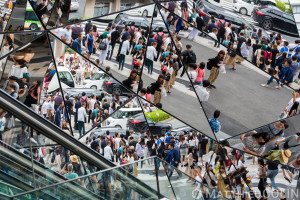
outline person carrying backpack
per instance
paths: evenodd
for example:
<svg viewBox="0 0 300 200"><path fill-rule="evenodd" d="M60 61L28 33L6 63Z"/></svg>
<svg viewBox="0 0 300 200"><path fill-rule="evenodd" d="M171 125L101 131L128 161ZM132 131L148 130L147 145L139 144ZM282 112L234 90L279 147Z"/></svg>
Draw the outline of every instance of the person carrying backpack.
<svg viewBox="0 0 300 200"><path fill-rule="evenodd" d="M267 51L266 49L264 56L266 71L269 67L270 69L270 67L272 60L272 56L271 47L267 47Z"/></svg>
<svg viewBox="0 0 300 200"><path fill-rule="evenodd" d="M224 17L225 16L221 15L220 19L217 23L218 28L219 28L218 34L217 35L218 43L217 43L215 43L215 48L217 45L218 44L218 46L219 48L221 43L222 44L225 39L226 30L227 24L225 20L224 21Z"/></svg>
<svg viewBox="0 0 300 200"><path fill-rule="evenodd" d="M157 54L157 56L156 56L154 61L157 61L158 58L160 53L162 52L162 47L164 43L165 34L163 32L163 27L159 27L159 30L157 34L154 34L156 35L152 38L155 40L156 40L157 44L156 48Z"/></svg>
<svg viewBox="0 0 300 200"><path fill-rule="evenodd" d="M207 69L210 70L211 70L208 80L210 83L211 84L210 87L217 88L213 85L219 74L219 69L222 64L225 56L225 52L224 50L220 50L218 54L215 58L209 59L209 62L207 64Z"/></svg>
<svg viewBox="0 0 300 200"><path fill-rule="evenodd" d="M136 28L135 27L135 22L131 22L131 24L128 30L129 33L131 37L130 44L130 49L133 45L134 47L134 41Z"/></svg>
<svg viewBox="0 0 300 200"><path fill-rule="evenodd" d="M187 44L186 46L186 50L184 50L181 54L181 59L183 63L183 68L182 72L180 76L182 77L187 69L189 65L189 64L194 63L196 63L196 55L192 49L192 45L191 44ZM179 70L181 68L180 66Z"/></svg>

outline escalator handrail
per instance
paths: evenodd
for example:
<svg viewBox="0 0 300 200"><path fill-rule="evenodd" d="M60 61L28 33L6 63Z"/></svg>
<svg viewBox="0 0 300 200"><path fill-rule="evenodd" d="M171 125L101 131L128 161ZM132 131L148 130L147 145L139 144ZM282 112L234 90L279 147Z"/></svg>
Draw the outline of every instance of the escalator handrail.
<svg viewBox="0 0 300 200"><path fill-rule="evenodd" d="M0 145L9 147L9 150L13 150L13 152L27 159L27 160L31 162L31 157L30 157L27 155L22 153L13 147L6 143L0 140ZM51 172L51 173L61 177L62 178L64 177L60 174L54 171L53 172L50 168L39 162L34 159L33 158L34 165L39 165L37 166L41 167L46 170L51 170Z"/></svg>
<svg viewBox="0 0 300 200"><path fill-rule="evenodd" d="M102 174L106 172L112 171L123 168L126 166L132 165L136 163L137 163L151 159L154 159L158 157L156 156L151 156L153 157L149 157L135 161L134 162L121 165L99 171L91 173L90 174L81 176L73 179L69 179L63 182L52 184L54 185L50 185L38 188L30 191L15 195L12 197L17 197L25 194L32 193L37 191L42 190L53 187L58 187L60 185L65 184L69 182L73 182L79 179L81 179L88 178L88 177L97 175Z"/></svg>
<svg viewBox="0 0 300 200"><path fill-rule="evenodd" d="M42 133L50 139L60 144L88 162L89 163L101 169L106 169L117 166L106 159L101 155L86 145L82 143L72 136L63 131L62 129L49 121L45 119L40 115L36 113L1 89L0 90L0 107L5 108L5 110L11 113L18 118L28 125L32 128ZM137 183L138 186L135 188L138 193L142 194L146 197L157 197L156 191L152 188L143 182L138 179L128 172L126 172L126 175L120 173L120 177L125 180L130 180L134 179Z"/></svg>

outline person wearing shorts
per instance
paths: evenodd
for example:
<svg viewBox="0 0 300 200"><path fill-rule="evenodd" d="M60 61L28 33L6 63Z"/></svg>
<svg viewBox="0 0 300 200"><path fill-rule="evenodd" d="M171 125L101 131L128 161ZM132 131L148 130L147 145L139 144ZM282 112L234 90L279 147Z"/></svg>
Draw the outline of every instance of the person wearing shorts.
<svg viewBox="0 0 300 200"><path fill-rule="evenodd" d="M201 160L202 166L204 166L203 157L205 155L208 153L209 142L205 135L200 136L202 137L201 141L199 143L199 156Z"/></svg>

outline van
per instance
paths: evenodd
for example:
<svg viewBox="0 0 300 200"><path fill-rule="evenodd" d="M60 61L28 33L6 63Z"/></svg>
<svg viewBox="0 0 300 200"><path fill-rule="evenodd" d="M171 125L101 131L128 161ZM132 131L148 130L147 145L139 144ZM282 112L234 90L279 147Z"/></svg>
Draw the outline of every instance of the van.
<svg viewBox="0 0 300 200"><path fill-rule="evenodd" d="M57 66L57 69L59 77L60 82L62 89L70 88L74 88L75 87L75 83L72 75L68 68L63 66ZM48 86L47 93L52 93L58 90L60 87L58 80L57 73L54 73L54 74Z"/></svg>
<svg viewBox="0 0 300 200"><path fill-rule="evenodd" d="M122 128L122 129L126 129L127 127L127 122L128 118L129 118L137 114L142 113L142 108L122 108L117 111L110 117L107 120L108 126Z"/></svg>

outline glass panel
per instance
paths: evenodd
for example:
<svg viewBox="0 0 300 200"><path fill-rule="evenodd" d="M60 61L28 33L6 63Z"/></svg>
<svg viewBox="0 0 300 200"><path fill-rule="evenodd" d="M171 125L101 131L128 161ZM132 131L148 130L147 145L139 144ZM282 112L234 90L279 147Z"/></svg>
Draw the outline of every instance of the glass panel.
<svg viewBox="0 0 300 200"><path fill-rule="evenodd" d="M23 199L25 196L33 198L44 199L44 194L50 194L54 195L59 199L98 199L96 198L105 199L142 199L140 198L156 199L158 198L156 193L157 189L155 173L152 173L154 169L154 165L150 166L146 164L147 160L143 161L133 162L134 158L129 153L128 156L127 162L132 163L113 169L103 172L92 173L90 176L83 177L75 179L78 175L70 170L72 165L68 165L69 171L64 176L69 179L74 179L73 181L67 182L48 188L42 189L37 192L32 193L16 197L16 199ZM149 188L142 188L139 181L143 182L147 184ZM147 190L152 192L142 195L143 189L145 191ZM133 180L132 177L137 177L136 181ZM145 162L145 164L142 169L142 162ZM81 193L82 191L86 191L89 190L89 192ZM70 189L75 192L70 193Z"/></svg>
<svg viewBox="0 0 300 200"><path fill-rule="evenodd" d="M55 91L59 91L60 87L56 73L56 69L52 60L50 45L45 34L40 34L39 36L22 48L8 55L1 60L4 68L0 84L1 88L12 96L33 110L51 121L61 127L64 119L68 122L66 113L63 106L64 105L63 98ZM15 124L9 124L7 127L8 129L14 128ZM62 103L61 108L57 113L57 108L59 107L59 103ZM13 145L12 140L8 140L8 144ZM71 129L69 125L64 123L69 129ZM14 134L7 136L10 137L14 135ZM72 134L71 130L68 131Z"/></svg>
<svg viewBox="0 0 300 200"><path fill-rule="evenodd" d="M118 11L125 11L130 13L128 14L138 17L146 17L151 18L152 16L154 6L153 1L149 0L143 1L134 0L129 3L124 0L120 0L119 2L113 1L102 1L98 0L82 2L76 2L72 0L68 0L62 5L56 1L53 7L53 12L51 12L50 18L47 24L47 28L51 28L68 24L77 23L90 18L94 18L98 17L104 20L109 21L113 20L118 13Z"/></svg>
<svg viewBox="0 0 300 200"><path fill-rule="evenodd" d="M78 173L81 177L84 173L84 168L82 165L81 158L61 145L50 139L43 134L34 130L23 122L1 108L0 112L1 122L0 128L1 132L0 145L0 168L1 178L7 178L3 181L7 182L6 188L14 187L19 189L13 189L14 195L16 192L29 191L33 189L53 184L67 180L63 175L66 173L67 167L66 167L70 162L77 174ZM52 194L48 193L45 198L53 198ZM13 124L13 128L9 126ZM31 160L31 158L33 161L33 165Z"/></svg>

